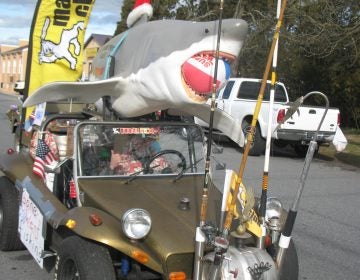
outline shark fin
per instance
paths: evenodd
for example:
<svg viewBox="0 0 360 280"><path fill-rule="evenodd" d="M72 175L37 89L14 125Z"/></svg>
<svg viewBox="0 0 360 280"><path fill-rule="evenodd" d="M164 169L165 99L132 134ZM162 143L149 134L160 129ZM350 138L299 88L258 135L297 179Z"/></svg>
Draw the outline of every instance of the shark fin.
<svg viewBox="0 0 360 280"><path fill-rule="evenodd" d="M43 86L38 89L31 95L26 99L23 105L25 107L36 105L45 102L53 102L57 101L70 99L74 99L79 102L88 103L92 103L104 96L118 96L122 93L118 90L125 89L127 83L124 78L120 77L115 77L113 78L99 81L87 82L56 82L47 84Z"/></svg>
<svg viewBox="0 0 360 280"><path fill-rule="evenodd" d="M233 117L222 110L215 108L213 122L213 127L223 132L229 138L243 148L245 142L241 124L238 120ZM185 113L199 118L205 122L209 122L211 109L209 105L205 103L206 104L188 104L180 108L176 108L176 110L179 110Z"/></svg>

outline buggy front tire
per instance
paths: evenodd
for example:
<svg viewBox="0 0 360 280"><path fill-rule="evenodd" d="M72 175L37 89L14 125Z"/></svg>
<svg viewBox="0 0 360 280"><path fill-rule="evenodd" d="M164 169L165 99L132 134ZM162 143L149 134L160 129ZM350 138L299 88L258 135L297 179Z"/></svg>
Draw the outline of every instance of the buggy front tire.
<svg viewBox="0 0 360 280"><path fill-rule="evenodd" d="M108 249L105 247L89 241L77 236L72 236L65 239L62 243L57 256L55 268L55 280L70 280L74 279L89 280L98 280L102 279L107 280L115 280L115 270Z"/></svg>

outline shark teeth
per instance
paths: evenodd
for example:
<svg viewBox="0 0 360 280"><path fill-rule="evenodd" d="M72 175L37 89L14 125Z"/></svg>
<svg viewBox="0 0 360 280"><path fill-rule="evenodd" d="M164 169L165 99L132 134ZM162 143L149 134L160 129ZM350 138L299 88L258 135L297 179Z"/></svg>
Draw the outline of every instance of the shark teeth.
<svg viewBox="0 0 360 280"><path fill-rule="evenodd" d="M207 94L203 94L197 93L187 84L182 75L181 76L181 80L184 88L187 94L193 101L201 103L206 102L208 98L208 96Z"/></svg>

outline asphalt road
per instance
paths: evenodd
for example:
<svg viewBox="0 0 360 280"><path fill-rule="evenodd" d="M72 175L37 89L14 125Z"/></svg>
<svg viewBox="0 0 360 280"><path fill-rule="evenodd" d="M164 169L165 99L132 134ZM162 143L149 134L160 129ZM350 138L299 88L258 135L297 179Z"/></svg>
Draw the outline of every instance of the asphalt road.
<svg viewBox="0 0 360 280"><path fill-rule="evenodd" d="M358 280L360 273L360 188L360 169L327 159L315 157L312 161L305 188L300 204L293 237L297 247L300 265L299 279L316 280L333 280L337 279ZM270 162L269 196L276 196L280 199L287 210L291 205L299 183L299 179L303 166L303 160L298 158L290 149L282 149L274 152ZM47 280L52 279L53 275L41 270L26 251L17 252L0 252L0 280L15 280L19 279L30 280ZM0 94L0 153L6 152L7 148L12 146L12 137L5 113L11 104L17 102L15 97ZM260 193L264 156L250 157L245 170L244 181L245 185L254 189L256 193ZM215 154L217 160L226 162L228 168L238 170L242 154L239 148L225 141L223 154Z"/></svg>

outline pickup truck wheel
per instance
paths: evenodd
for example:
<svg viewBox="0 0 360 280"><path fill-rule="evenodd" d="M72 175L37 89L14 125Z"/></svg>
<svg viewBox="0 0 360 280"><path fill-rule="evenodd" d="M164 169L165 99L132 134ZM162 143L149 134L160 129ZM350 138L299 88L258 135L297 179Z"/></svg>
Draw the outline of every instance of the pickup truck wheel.
<svg viewBox="0 0 360 280"><path fill-rule="evenodd" d="M306 156L308 148L308 145L305 145L299 144L294 146L294 149L296 153L299 157L304 158Z"/></svg>
<svg viewBox="0 0 360 280"><path fill-rule="evenodd" d="M18 235L18 224L19 202L19 195L18 191L12 183L5 177L0 177L0 250L5 251L11 251L25 249Z"/></svg>
<svg viewBox="0 0 360 280"><path fill-rule="evenodd" d="M115 280L115 272L109 252L106 248L76 236L71 236L63 241L58 252L55 268L55 280L72 280L76 279L87 280L98 280L100 279Z"/></svg>
<svg viewBox="0 0 360 280"><path fill-rule="evenodd" d="M306 156L308 148L309 148L309 145L304 145L298 144L300 145L295 145L294 148L296 154L300 157L304 158ZM316 155L319 151L319 145L318 145L315 150L314 155Z"/></svg>
<svg viewBox="0 0 360 280"><path fill-rule="evenodd" d="M265 148L265 140L261 135L261 131L259 126L257 123L254 136L253 141L250 148L249 153L250 156L258 156L262 154L264 152ZM246 136L248 131L250 130L251 124L248 120L244 120L242 124L242 128L245 136L245 145L246 143Z"/></svg>
<svg viewBox="0 0 360 280"><path fill-rule="evenodd" d="M298 144L294 146L294 149L296 153L299 157L304 158L306 156L308 149L309 145L306 145ZM318 145L314 153L315 156L318 153L319 149L319 145Z"/></svg>

